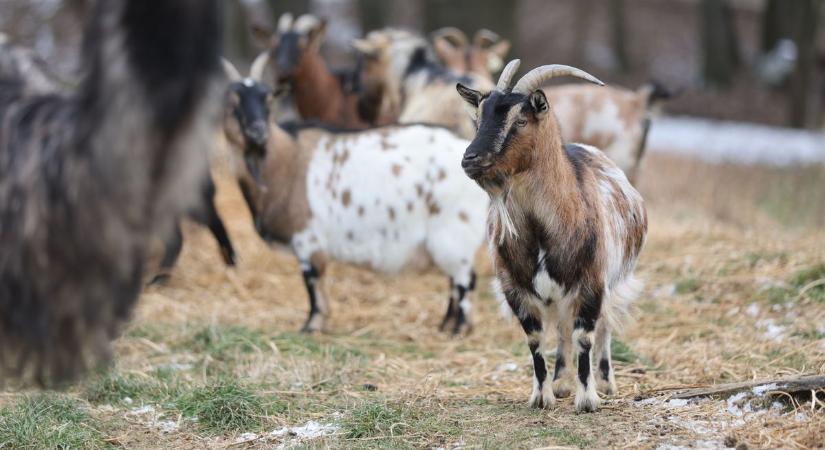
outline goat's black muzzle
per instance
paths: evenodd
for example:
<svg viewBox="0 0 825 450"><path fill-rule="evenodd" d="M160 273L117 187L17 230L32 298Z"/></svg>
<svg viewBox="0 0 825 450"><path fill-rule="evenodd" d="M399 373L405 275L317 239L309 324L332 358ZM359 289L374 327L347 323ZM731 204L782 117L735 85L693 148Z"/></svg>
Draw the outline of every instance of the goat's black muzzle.
<svg viewBox="0 0 825 450"><path fill-rule="evenodd" d="M461 163L463 169L470 178L476 180L484 175L493 164L487 154L480 152L472 143L466 150Z"/></svg>

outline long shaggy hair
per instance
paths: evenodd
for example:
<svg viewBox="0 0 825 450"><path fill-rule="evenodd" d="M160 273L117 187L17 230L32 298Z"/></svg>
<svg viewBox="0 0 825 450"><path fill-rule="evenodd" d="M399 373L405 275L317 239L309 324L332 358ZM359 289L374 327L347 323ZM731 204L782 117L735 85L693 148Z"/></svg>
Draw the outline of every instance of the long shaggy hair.
<svg viewBox="0 0 825 450"><path fill-rule="evenodd" d="M126 321L139 294L149 237L168 224L197 199L198 185L206 169L207 127L216 125L219 96L211 94L218 64L220 33L218 0L168 0L160 3L141 0L100 1L86 29L82 63L87 72L77 91L66 95L31 95L25 92L25 80L11 76L0 78L0 295L0 381L17 380L46 384L69 380L109 354L109 344Z"/></svg>

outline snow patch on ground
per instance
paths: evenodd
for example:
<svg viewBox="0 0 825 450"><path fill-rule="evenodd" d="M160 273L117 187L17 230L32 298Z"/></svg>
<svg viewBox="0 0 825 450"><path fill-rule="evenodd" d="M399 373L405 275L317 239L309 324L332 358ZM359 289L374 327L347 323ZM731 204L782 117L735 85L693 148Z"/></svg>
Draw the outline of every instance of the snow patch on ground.
<svg viewBox="0 0 825 450"><path fill-rule="evenodd" d="M129 410L126 414L127 417L131 417L136 419L145 426L150 428L159 430L163 433L171 433L177 431L180 426L179 417L176 421L165 417L165 413L157 411L153 405L148 404Z"/></svg>
<svg viewBox="0 0 825 450"><path fill-rule="evenodd" d="M769 340L776 341L782 341L785 333L786 327L781 325L776 324L773 319L767 318L769 319L762 319L756 322L756 326L760 328L764 329L763 337Z"/></svg>
<svg viewBox="0 0 825 450"><path fill-rule="evenodd" d="M766 164L778 166L786 166L817 163L825 161L825 153L821 142L825 142L825 133L726 121L718 121L687 117L662 117L654 120L648 140L648 146L651 152L684 154L697 157L710 163L729 162L747 164Z"/></svg>
<svg viewBox="0 0 825 450"><path fill-rule="evenodd" d="M312 439L329 435L334 433L339 430L339 426L332 424L324 424L314 421L309 421L304 426L294 427L286 427L270 432L268 436L277 437L283 437L287 436L299 439Z"/></svg>

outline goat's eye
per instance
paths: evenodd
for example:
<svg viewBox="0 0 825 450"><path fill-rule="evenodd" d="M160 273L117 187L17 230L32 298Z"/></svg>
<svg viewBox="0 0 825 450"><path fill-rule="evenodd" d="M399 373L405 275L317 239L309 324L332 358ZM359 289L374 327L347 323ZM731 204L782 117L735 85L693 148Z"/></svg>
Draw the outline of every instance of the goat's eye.
<svg viewBox="0 0 825 450"><path fill-rule="evenodd" d="M524 127L526 126L528 122L527 119L521 118L516 121L516 125L519 127Z"/></svg>

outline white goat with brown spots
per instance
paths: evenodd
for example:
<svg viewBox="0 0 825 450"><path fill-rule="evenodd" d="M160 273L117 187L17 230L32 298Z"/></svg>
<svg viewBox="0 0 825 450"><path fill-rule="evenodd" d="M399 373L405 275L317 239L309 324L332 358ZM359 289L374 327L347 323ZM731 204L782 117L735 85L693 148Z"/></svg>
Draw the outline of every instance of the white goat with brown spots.
<svg viewBox="0 0 825 450"><path fill-rule="evenodd" d="M599 84L598 80L583 71L566 66L542 66L528 73L511 88L511 80L520 62L515 60L506 66L494 91L482 93L458 84L457 89L470 106L478 128L477 136L468 147L462 161L465 172L490 194L492 201L489 222L492 258L502 293L524 329L534 364L534 383L529 405L547 409L555 403L555 395L564 396L570 393L567 367L571 354L578 363L575 402L576 411L595 411L600 403L595 387L610 395L616 391L610 356L611 331L620 324L634 293L633 271L646 235L647 217L642 198L614 163L596 148L575 144L565 146L549 101L540 87L543 81L562 75L572 75ZM547 370L542 350L546 331L555 326L559 332L553 390L546 383ZM592 347L599 360L598 378L594 380L591 358Z"/></svg>
<svg viewBox="0 0 825 450"><path fill-rule="evenodd" d="M594 146L605 152L625 173L632 183L636 182L645 153L647 136L652 119L659 111L662 101L670 97L670 93L657 83L651 82L635 90L618 87L600 87L584 84L578 84L548 87L543 89L554 110L560 126L563 142L575 142ZM487 30L480 30L471 44L460 30L453 28L445 28L435 32L433 36L434 49L442 62L456 73L470 75L482 79L491 86L493 82L492 74L497 72L510 43Z"/></svg>
<svg viewBox="0 0 825 450"><path fill-rule="evenodd" d="M310 303L310 312L303 331L322 330L330 314L329 306L319 285L329 259L357 264L391 274L410 267L427 267L431 262L450 278L449 307L440 328L459 333L469 326L470 303L467 295L474 287L473 260L484 239L488 196L461 172L461 156L468 143L442 128L424 125L397 125L362 131L336 131L312 125L277 125L270 122L266 108L267 89L256 80L236 78L230 87L225 118L225 131L234 153L244 164L238 166L237 176L259 233L265 240L289 245L301 264Z"/></svg>

